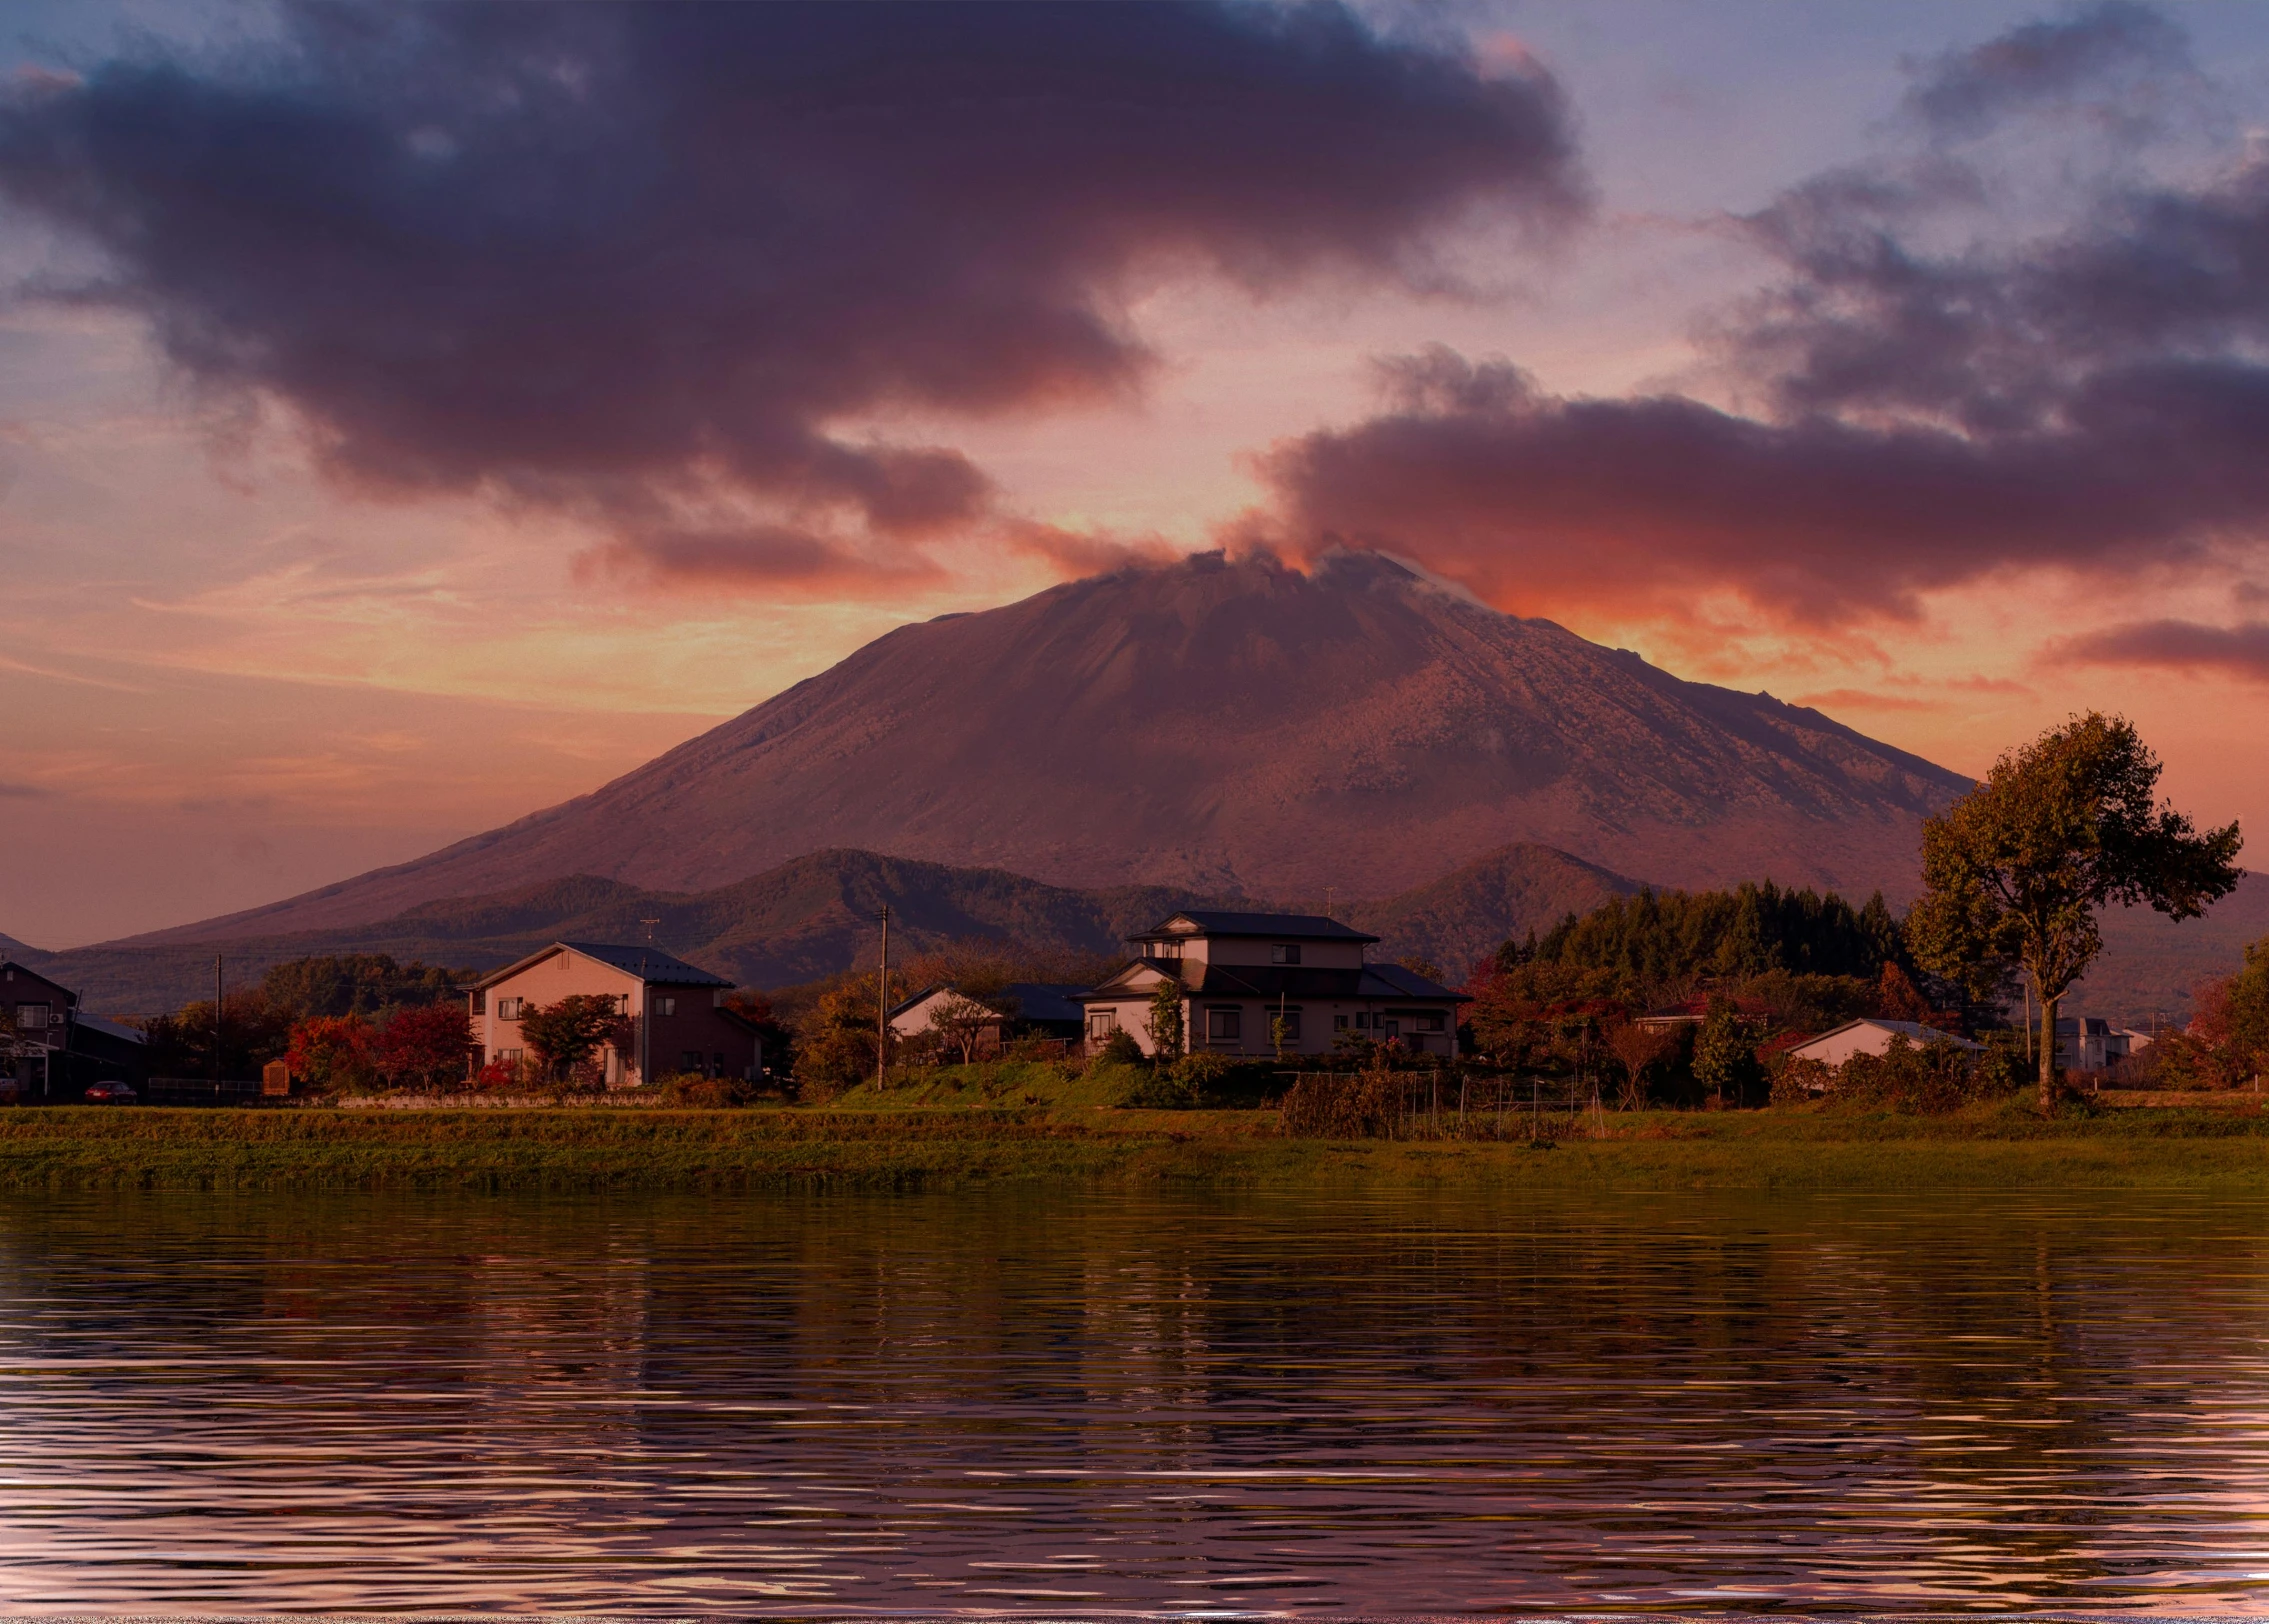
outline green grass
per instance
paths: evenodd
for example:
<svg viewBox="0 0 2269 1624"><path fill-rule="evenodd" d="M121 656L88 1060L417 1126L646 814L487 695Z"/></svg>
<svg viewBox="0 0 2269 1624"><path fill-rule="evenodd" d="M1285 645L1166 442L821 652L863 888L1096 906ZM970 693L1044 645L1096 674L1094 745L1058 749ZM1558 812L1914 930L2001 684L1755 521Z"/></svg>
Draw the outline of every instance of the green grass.
<svg viewBox="0 0 2269 1624"><path fill-rule="evenodd" d="M630 1110L337 1111L55 1108L0 1111L0 1190L119 1188L239 1189L707 1190L836 1186L882 1188L1024 1180L1088 1184L1196 1183L1223 1187L1393 1181L1513 1188L1666 1190L2207 1189L2269 1192L2269 1120L2256 1109L2119 1111L2041 1121L2015 1103L1941 1118L1813 1109L1606 1116L1604 1138L1566 1138L1549 1151L1514 1142L1288 1140L1269 1111L1140 1112L1111 1107L1119 1086L1109 1076L1059 1080L1060 1088L1003 1067L876 1094L871 1089L818 1108L726 1111Z"/></svg>

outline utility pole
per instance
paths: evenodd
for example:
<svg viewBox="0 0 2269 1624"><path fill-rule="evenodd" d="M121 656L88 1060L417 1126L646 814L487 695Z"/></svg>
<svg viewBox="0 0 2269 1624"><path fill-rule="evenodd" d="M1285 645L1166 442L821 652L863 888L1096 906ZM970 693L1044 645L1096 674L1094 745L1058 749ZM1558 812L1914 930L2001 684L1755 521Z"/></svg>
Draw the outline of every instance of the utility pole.
<svg viewBox="0 0 2269 1624"><path fill-rule="evenodd" d="M890 906L883 904L879 911L881 930L880 969L878 975L878 1056L877 1087L879 1093L887 1086L887 1056L889 1033L888 982L888 930L891 914Z"/></svg>
<svg viewBox="0 0 2269 1624"><path fill-rule="evenodd" d="M218 1085L222 1079L223 1008L224 1004L223 963L221 955L216 953L214 967L214 1030L215 1044L213 1060L213 1079L216 1085L216 1102L218 1098Z"/></svg>
<svg viewBox="0 0 2269 1624"><path fill-rule="evenodd" d="M650 918L639 921L646 929L646 944L652 946L654 941L654 928L662 921L658 918Z"/></svg>

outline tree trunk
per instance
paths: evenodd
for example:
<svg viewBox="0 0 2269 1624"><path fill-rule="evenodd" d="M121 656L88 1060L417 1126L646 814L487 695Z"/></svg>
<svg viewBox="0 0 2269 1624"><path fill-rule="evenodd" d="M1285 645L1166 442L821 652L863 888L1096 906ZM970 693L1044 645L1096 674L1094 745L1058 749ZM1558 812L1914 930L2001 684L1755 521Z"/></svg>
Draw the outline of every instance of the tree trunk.
<svg viewBox="0 0 2269 1624"><path fill-rule="evenodd" d="M2040 997L2039 1110L2044 1116L2052 1111L2055 1097L2055 1029L2059 999L2042 988Z"/></svg>

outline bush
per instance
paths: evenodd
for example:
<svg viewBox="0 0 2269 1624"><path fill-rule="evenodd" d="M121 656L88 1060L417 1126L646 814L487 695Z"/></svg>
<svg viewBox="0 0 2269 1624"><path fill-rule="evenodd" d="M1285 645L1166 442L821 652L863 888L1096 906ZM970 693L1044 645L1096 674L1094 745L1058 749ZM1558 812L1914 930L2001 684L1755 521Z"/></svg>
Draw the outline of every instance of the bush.
<svg viewBox="0 0 2269 1624"><path fill-rule="evenodd" d="M1917 1047L1903 1037L1894 1037L1883 1056L1854 1055L1844 1064L1828 1097L1835 1104L1925 1114L1945 1114L1977 1101L2009 1096L2024 1085L2023 1058L2007 1045L1996 1045L1979 1054L1937 1042Z"/></svg>
<svg viewBox="0 0 2269 1624"><path fill-rule="evenodd" d="M1133 1081L1120 1093L1117 1103L1122 1107L1149 1109L1192 1109L1200 1104L1199 1092L1190 1082L1176 1074L1177 1067L1138 1072Z"/></svg>
<svg viewBox="0 0 2269 1624"><path fill-rule="evenodd" d="M1354 1074L1305 1074L1284 1095L1281 1106L1285 1131L1301 1137L1340 1138L1391 1137L1400 1118L1406 1079L1386 1068L1374 1068Z"/></svg>
<svg viewBox="0 0 2269 1624"><path fill-rule="evenodd" d="M1094 1058L1106 1063L1133 1065L1142 1063L1146 1059L1138 1041L1131 1032L1120 1028L1114 1030Z"/></svg>
<svg viewBox="0 0 2269 1624"><path fill-rule="evenodd" d="M755 1085L738 1078L711 1078L698 1073L684 1072L667 1075L659 1081L660 1092L669 1104L688 1108L717 1109L745 1106L755 1097Z"/></svg>

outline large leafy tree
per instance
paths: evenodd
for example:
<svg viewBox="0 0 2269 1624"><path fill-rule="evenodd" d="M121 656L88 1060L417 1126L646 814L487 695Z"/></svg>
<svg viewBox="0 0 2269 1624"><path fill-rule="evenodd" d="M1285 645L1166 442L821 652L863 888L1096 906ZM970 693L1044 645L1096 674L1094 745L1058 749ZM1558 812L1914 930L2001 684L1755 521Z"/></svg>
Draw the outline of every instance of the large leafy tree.
<svg viewBox="0 0 2269 1624"><path fill-rule="evenodd" d="M573 993L550 1005L529 1007L523 1015L521 1028L524 1040L553 1079L567 1078L608 1044L614 1045L618 1053L629 1053L632 1025L611 996Z"/></svg>
<svg viewBox="0 0 2269 1624"><path fill-rule="evenodd" d="M2126 719L2090 712L2001 757L1980 787L1924 826L1923 896L1908 916L1907 941L1925 968L1978 987L2018 969L2032 984L2040 1012L2039 1105L2050 1108L2055 1088L2054 1039L2058 1002L2102 949L2098 912L2108 904L2145 905L2176 920L2194 917L2238 884L2238 825L2198 833L2190 819L2156 798L2161 765Z"/></svg>

